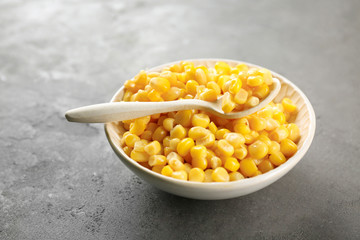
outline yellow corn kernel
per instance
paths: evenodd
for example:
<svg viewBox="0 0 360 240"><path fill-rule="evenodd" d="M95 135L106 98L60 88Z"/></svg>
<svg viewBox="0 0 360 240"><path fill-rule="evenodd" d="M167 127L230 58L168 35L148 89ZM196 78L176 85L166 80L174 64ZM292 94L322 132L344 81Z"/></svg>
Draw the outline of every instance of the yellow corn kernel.
<svg viewBox="0 0 360 240"><path fill-rule="evenodd" d="M172 72L180 73L181 72L181 68L179 64L175 64L171 65L169 69L170 69L171 73Z"/></svg>
<svg viewBox="0 0 360 240"><path fill-rule="evenodd" d="M221 167L217 167L219 168L214 169L211 176L212 176L212 180L216 182L228 182L230 179L230 177L228 173L225 168Z"/></svg>
<svg viewBox="0 0 360 240"><path fill-rule="evenodd" d="M187 181L188 175L185 170L182 170L178 171L174 171L171 176L172 177L176 179Z"/></svg>
<svg viewBox="0 0 360 240"><path fill-rule="evenodd" d="M194 96L190 94L188 94L184 96L183 99L194 99Z"/></svg>
<svg viewBox="0 0 360 240"><path fill-rule="evenodd" d="M286 118L283 112L279 111L274 111L273 115L273 119L277 120L280 124L284 124L286 122Z"/></svg>
<svg viewBox="0 0 360 240"><path fill-rule="evenodd" d="M186 74L186 78L187 80L194 79L195 79L195 70L196 72L194 65L187 65L183 67L185 68L184 69Z"/></svg>
<svg viewBox="0 0 360 240"><path fill-rule="evenodd" d="M161 172L164 167L165 166L154 166L150 169L153 171L157 173L161 174Z"/></svg>
<svg viewBox="0 0 360 240"><path fill-rule="evenodd" d="M211 89L215 91L216 95L220 95L221 93L221 89L219 85L214 81L209 81L211 82L208 82L206 86L207 86L208 89Z"/></svg>
<svg viewBox="0 0 360 240"><path fill-rule="evenodd" d="M135 95L134 93L134 101L145 102L149 101L148 94L147 92L143 90L139 90Z"/></svg>
<svg viewBox="0 0 360 240"><path fill-rule="evenodd" d="M147 75L149 79L156 77L159 77L160 75L160 73L158 72L149 72Z"/></svg>
<svg viewBox="0 0 360 240"><path fill-rule="evenodd" d="M172 101L179 98L181 94L181 89L177 87L171 87L168 91L164 92L161 96L165 101Z"/></svg>
<svg viewBox="0 0 360 240"><path fill-rule="evenodd" d="M201 113L197 114L194 114L192 118L192 124L194 127L197 126L205 128L207 128L210 122L210 119L208 115Z"/></svg>
<svg viewBox="0 0 360 240"><path fill-rule="evenodd" d="M186 169L184 169L187 173L188 175L189 173L192 168L191 164L187 163L184 163L184 168Z"/></svg>
<svg viewBox="0 0 360 240"><path fill-rule="evenodd" d="M153 132L157 129L158 125L156 123L152 122L150 122L146 127L145 131L146 130Z"/></svg>
<svg viewBox="0 0 360 240"><path fill-rule="evenodd" d="M202 138L206 136L210 133L210 131L202 127L198 126L194 127L193 127L189 129L188 134L189 137L195 140Z"/></svg>
<svg viewBox="0 0 360 240"><path fill-rule="evenodd" d="M130 156L132 149L130 147L126 146L122 148L124 149L123 150L127 156Z"/></svg>
<svg viewBox="0 0 360 240"><path fill-rule="evenodd" d="M238 170L240 166L240 164L238 160L236 158L232 157L227 157L225 161L224 168L228 170L229 171L234 172Z"/></svg>
<svg viewBox="0 0 360 240"><path fill-rule="evenodd" d="M241 88L234 96L234 102L238 104L244 104L247 100L248 96L248 92L245 90Z"/></svg>
<svg viewBox="0 0 360 240"><path fill-rule="evenodd" d="M153 133L151 131L147 130L145 130L140 136L141 139L144 139L149 141L152 140L152 135Z"/></svg>
<svg viewBox="0 0 360 240"><path fill-rule="evenodd" d="M222 161L219 157L215 156L214 156L210 159L209 164L210 162L210 167L213 169L215 169L222 166Z"/></svg>
<svg viewBox="0 0 360 240"><path fill-rule="evenodd" d="M149 157L149 161L148 162L150 166L165 166L167 162L167 160L165 156L163 155L153 155Z"/></svg>
<svg viewBox="0 0 360 240"><path fill-rule="evenodd" d="M265 130L267 131L271 131L279 127L280 125L278 121L274 119L270 118L271 119L267 119L266 127Z"/></svg>
<svg viewBox="0 0 360 240"><path fill-rule="evenodd" d="M234 131L243 135L243 136L251 133L251 130L249 126L245 124L241 123L236 123L234 126Z"/></svg>
<svg viewBox="0 0 360 240"><path fill-rule="evenodd" d="M150 86L155 90L160 93L163 93L169 90L170 88L170 83L168 79L160 77L155 77L150 80Z"/></svg>
<svg viewBox="0 0 360 240"><path fill-rule="evenodd" d="M181 140L177 138L172 138L174 139L170 139L169 146L170 149L174 151L178 150L177 149L177 146L178 144Z"/></svg>
<svg viewBox="0 0 360 240"><path fill-rule="evenodd" d="M255 177L262 174L261 171L257 170L253 176L250 177Z"/></svg>
<svg viewBox="0 0 360 240"><path fill-rule="evenodd" d="M191 149L195 144L193 139L189 138L184 138L178 143L177 147L177 151L180 156L184 157L189 153Z"/></svg>
<svg viewBox="0 0 360 240"><path fill-rule="evenodd" d="M297 145L291 140L287 138L287 139L282 140L280 144L280 151L288 158L294 155L297 151Z"/></svg>
<svg viewBox="0 0 360 240"><path fill-rule="evenodd" d="M162 146L165 147L169 147L170 145L170 138L171 137L167 136L163 139Z"/></svg>
<svg viewBox="0 0 360 240"><path fill-rule="evenodd" d="M263 142L269 147L271 146L271 142L272 142L267 135L261 134L260 134L257 139L258 140L262 141Z"/></svg>
<svg viewBox="0 0 360 240"><path fill-rule="evenodd" d="M247 158L242 160L241 159L240 166L240 170L241 174L247 177L250 177L254 175L258 169L253 159L249 158Z"/></svg>
<svg viewBox="0 0 360 240"><path fill-rule="evenodd" d="M186 129L181 125L179 124L175 126L170 132L170 137L171 139L175 138L182 139L186 137L187 133Z"/></svg>
<svg viewBox="0 0 360 240"><path fill-rule="evenodd" d="M217 73L222 74L229 74L231 69L229 65L227 63L220 61L215 64L215 69Z"/></svg>
<svg viewBox="0 0 360 240"><path fill-rule="evenodd" d="M229 174L230 180L231 181L235 181L244 179L244 176L239 172L232 172Z"/></svg>
<svg viewBox="0 0 360 240"><path fill-rule="evenodd" d="M213 102L217 100L217 94L215 90L206 88L199 94L199 99L205 101Z"/></svg>
<svg viewBox="0 0 360 240"><path fill-rule="evenodd" d="M165 129L166 130L170 132L173 129L175 120L173 119L175 118L166 118L164 119L162 124Z"/></svg>
<svg viewBox="0 0 360 240"><path fill-rule="evenodd" d="M159 153L160 153L161 149L161 145L158 141L154 141L150 143L145 146L144 149L145 152L150 155L155 155Z"/></svg>
<svg viewBox="0 0 360 240"><path fill-rule="evenodd" d="M264 79L265 84L270 85L273 83L273 80L271 72L267 69L263 68L261 69L258 70L258 71Z"/></svg>
<svg viewBox="0 0 360 240"><path fill-rule="evenodd" d="M279 151L280 152L275 152L270 155L269 158L269 159L273 165L278 166L286 162L286 158L283 154L283 153Z"/></svg>
<svg viewBox="0 0 360 240"><path fill-rule="evenodd" d="M186 82L186 86L185 88L187 93L192 95L196 95L197 91L196 90L199 85L198 82L197 82L193 80L190 80Z"/></svg>
<svg viewBox="0 0 360 240"><path fill-rule="evenodd" d="M260 101L259 98L258 98L254 96L250 96L247 100L245 104L245 105L247 108L251 108L256 106L258 105Z"/></svg>
<svg viewBox="0 0 360 240"><path fill-rule="evenodd" d="M168 161L172 159L176 159L183 163L184 163L184 159L177 153L175 152L171 152L165 157L169 160Z"/></svg>
<svg viewBox="0 0 360 240"><path fill-rule="evenodd" d="M202 182L203 182L205 178L205 174L203 170L199 168L192 168L189 172L189 181Z"/></svg>
<svg viewBox="0 0 360 240"><path fill-rule="evenodd" d="M213 169L208 169L203 173L205 173L204 182L213 182L212 177Z"/></svg>
<svg viewBox="0 0 360 240"><path fill-rule="evenodd" d="M231 67L230 75L231 74L239 74L240 71L238 71L240 70L235 67Z"/></svg>
<svg viewBox="0 0 360 240"><path fill-rule="evenodd" d="M178 111L175 115L174 120L175 118L175 123L178 124L182 125L184 127L190 127L192 122L192 114L193 116L192 110L185 110L181 111Z"/></svg>
<svg viewBox="0 0 360 240"><path fill-rule="evenodd" d="M149 158L149 155L148 154L144 152L140 152L133 150L132 149L130 156L132 159L138 162L147 162Z"/></svg>
<svg viewBox="0 0 360 240"><path fill-rule="evenodd" d="M277 128L273 131L270 133L269 138L274 141L280 142L285 139L289 136L289 131L286 127L282 125L283 126L281 126Z"/></svg>
<svg viewBox="0 0 360 240"><path fill-rule="evenodd" d="M284 109L284 111L288 112L292 112L296 111L296 107L297 108L295 104L293 103L291 99L288 98L284 98L281 103Z"/></svg>
<svg viewBox="0 0 360 240"><path fill-rule="evenodd" d="M245 139L245 143L247 144L251 144L255 142L259 135L259 133L255 131L251 131L249 134L243 135Z"/></svg>
<svg viewBox="0 0 360 240"><path fill-rule="evenodd" d="M205 146L199 145L201 146L193 146L190 151L191 157L194 159L206 158L207 154L207 150Z"/></svg>
<svg viewBox="0 0 360 240"><path fill-rule="evenodd" d="M230 76L226 75L221 75L218 79L217 83L219 87L220 87L223 92L225 92L226 83L230 81L230 79L231 81Z"/></svg>
<svg viewBox="0 0 360 240"><path fill-rule="evenodd" d="M258 165L258 169L263 173L265 173L273 169L274 169L274 165L268 160L264 160Z"/></svg>
<svg viewBox="0 0 360 240"><path fill-rule="evenodd" d="M256 113L257 116L263 118L267 120L271 118L272 118L273 114L273 110L269 107L266 107L262 109Z"/></svg>
<svg viewBox="0 0 360 240"><path fill-rule="evenodd" d="M235 107L236 105L234 101L233 102L232 97L230 93L229 92L225 92L222 98L222 104L221 102L222 110L225 112L223 113L228 113L232 111Z"/></svg>
<svg viewBox="0 0 360 240"><path fill-rule="evenodd" d="M234 154L235 157L240 160L244 159L247 155L248 153L248 149L247 151L246 145L241 145L241 147L236 148Z"/></svg>
<svg viewBox="0 0 360 240"><path fill-rule="evenodd" d="M240 72L245 71L247 72L249 70L248 66L244 63L241 63L236 66L236 67Z"/></svg>
<svg viewBox="0 0 360 240"><path fill-rule="evenodd" d="M261 131L265 129L267 124L266 120L262 118L258 117L251 117L248 119L250 128L255 131Z"/></svg>
<svg viewBox="0 0 360 240"><path fill-rule="evenodd" d="M175 158L170 158L172 159L168 160L169 167L170 165L172 169L176 171L183 170L185 170L185 165L179 160Z"/></svg>
<svg viewBox="0 0 360 240"><path fill-rule="evenodd" d="M167 132L164 128L163 126L158 126L160 127L157 127L153 134L152 138L155 142L155 140L159 142L162 142L165 137L167 136Z"/></svg>
<svg viewBox="0 0 360 240"><path fill-rule="evenodd" d="M250 156L256 159L261 159L265 157L268 153L268 146L263 142L259 140L256 141L248 147L248 149Z"/></svg>
<svg viewBox="0 0 360 240"><path fill-rule="evenodd" d="M208 163L210 163L210 159L215 156L216 156L215 152L208 148L207 149L207 156L206 157L208 161Z"/></svg>
<svg viewBox="0 0 360 240"><path fill-rule="evenodd" d="M253 95L261 99L262 99L268 96L268 95L270 91L270 90L269 86L264 83L264 84L261 85L256 87L255 88L253 91Z"/></svg>
<svg viewBox="0 0 360 240"><path fill-rule="evenodd" d="M196 139L196 145L202 145L206 147L212 147L214 145L215 141L215 135L211 133L209 133L209 134L201 138Z"/></svg>
<svg viewBox="0 0 360 240"><path fill-rule="evenodd" d="M237 78L232 80L230 85L229 88L229 92L233 94L237 94L240 90L242 86L242 82L240 78Z"/></svg>
<svg viewBox="0 0 360 240"><path fill-rule="evenodd" d="M136 151L140 152L144 152L145 150L144 151L145 146L149 143L147 140L142 139L139 141L135 142L133 150L134 149Z"/></svg>
<svg viewBox="0 0 360 240"><path fill-rule="evenodd" d="M280 151L280 145L279 143L275 141L271 141L271 144L269 146L268 154L272 154L276 152Z"/></svg>
<svg viewBox="0 0 360 240"><path fill-rule="evenodd" d="M207 83L207 78L206 74L203 69L199 68L197 70L196 68L195 74L195 78L197 82L201 85L206 85Z"/></svg>
<svg viewBox="0 0 360 240"><path fill-rule="evenodd" d="M125 90L124 97L123 96L123 101L130 101L131 97L133 94L130 90Z"/></svg>
<svg viewBox="0 0 360 240"><path fill-rule="evenodd" d="M164 71L160 73L160 77L165 78L169 81L170 85L170 86L174 86L178 80L177 81L177 77L176 73L174 73L170 71Z"/></svg>
<svg viewBox="0 0 360 240"><path fill-rule="evenodd" d="M128 80L126 81L125 81L124 85L125 89L126 89L132 92L136 92L142 87L137 85L136 84L134 80Z"/></svg>
<svg viewBox="0 0 360 240"><path fill-rule="evenodd" d="M224 139L225 134L230 133L230 130L229 130L225 128L220 128L222 129L218 129L215 134L216 139L221 140L219 139Z"/></svg>
<svg viewBox="0 0 360 240"><path fill-rule="evenodd" d="M234 148L230 143L223 139L219 140L218 143L217 148L221 155L222 154L224 156L232 156L234 152Z"/></svg>
<svg viewBox="0 0 360 240"><path fill-rule="evenodd" d="M165 176L169 176L170 177L172 175L173 171L173 169L168 165L166 166L163 168L162 167L161 174Z"/></svg>
<svg viewBox="0 0 360 240"><path fill-rule="evenodd" d="M160 93L153 89L153 90L150 91L147 96L150 100L150 101L155 102L165 101L164 100L163 98L162 98Z"/></svg>
<svg viewBox="0 0 360 240"><path fill-rule="evenodd" d="M192 166L195 168L199 168L203 170L205 170L207 167L207 163L208 165L206 157L203 158L193 158L192 161Z"/></svg>
<svg viewBox="0 0 360 240"><path fill-rule="evenodd" d="M241 145L245 143L245 139L241 134L237 133L236 133L230 132L232 133L227 133L224 135L224 139L232 145L235 149L239 147L241 147Z"/></svg>
<svg viewBox="0 0 360 240"><path fill-rule="evenodd" d="M125 144L129 147L133 148L135 144L135 142L140 141L140 139L137 135L131 133L127 134L124 138Z"/></svg>
<svg viewBox="0 0 360 240"><path fill-rule="evenodd" d="M247 85L252 87L256 87L262 85L264 82L264 78L261 76L249 76L247 79Z"/></svg>
<svg viewBox="0 0 360 240"><path fill-rule="evenodd" d="M217 127L214 122L210 122L208 128L214 135L217 131Z"/></svg>
<svg viewBox="0 0 360 240"><path fill-rule="evenodd" d="M291 123L287 125L287 129L289 130L289 134L288 138L294 142L297 143L299 141L300 137L300 131L297 125L293 123Z"/></svg>
<svg viewBox="0 0 360 240"><path fill-rule="evenodd" d="M135 120L134 122L130 124L130 133L134 134L139 136L140 135L143 133L146 127L146 124L145 123L141 121Z"/></svg>

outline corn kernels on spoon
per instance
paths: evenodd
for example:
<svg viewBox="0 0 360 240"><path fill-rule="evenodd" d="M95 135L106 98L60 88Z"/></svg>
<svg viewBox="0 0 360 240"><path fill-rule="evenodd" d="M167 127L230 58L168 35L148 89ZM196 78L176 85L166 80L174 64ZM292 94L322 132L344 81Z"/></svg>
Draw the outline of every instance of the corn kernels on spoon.
<svg viewBox="0 0 360 240"><path fill-rule="evenodd" d="M92 123L104 123L108 122L128 120L159 113L176 111L194 109L207 111L217 116L228 119L235 119L247 116L263 108L273 100L279 92L281 85L279 80L273 77L273 83L271 86L271 90L268 96L261 101L257 106L242 111L236 112L224 113L221 107L221 101L223 96L219 97L215 102L211 102L195 99L188 99L172 101L156 102L116 102L91 105L78 108L67 111L65 115L67 120L71 122Z"/></svg>

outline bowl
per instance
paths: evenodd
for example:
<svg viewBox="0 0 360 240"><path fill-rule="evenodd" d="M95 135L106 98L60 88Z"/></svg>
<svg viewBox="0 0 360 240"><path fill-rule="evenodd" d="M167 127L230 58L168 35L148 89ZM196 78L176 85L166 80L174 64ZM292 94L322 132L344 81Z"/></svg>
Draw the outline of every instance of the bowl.
<svg viewBox="0 0 360 240"><path fill-rule="evenodd" d="M301 138L298 144L298 151L283 164L268 172L255 177L231 182L217 182L205 183L184 181L164 176L142 166L125 154L120 145L121 135L125 131L122 127L122 123L118 123L114 122L105 124L105 130L107 138L112 148L121 161L135 174L145 181L160 189L169 193L188 198L204 200L216 200L233 198L249 194L257 191L273 183L282 177L292 169L303 157L308 150L314 137L316 122L315 114L312 106L309 100L300 89L287 79L279 74L272 72L273 76L279 79L281 83L281 90L274 100L274 102L279 102L282 98L287 97L291 99L298 107L298 113L296 118L293 122L297 124L300 130ZM242 61L222 59L189 59L196 65L203 65L207 67L213 67L217 61L223 61L227 63L231 66L235 66L239 63L245 63L251 67L260 67L256 65ZM124 93L124 87L121 87L115 94L111 100L111 102L121 101ZM177 61L158 66L150 69L147 71L161 71L164 67L181 62Z"/></svg>

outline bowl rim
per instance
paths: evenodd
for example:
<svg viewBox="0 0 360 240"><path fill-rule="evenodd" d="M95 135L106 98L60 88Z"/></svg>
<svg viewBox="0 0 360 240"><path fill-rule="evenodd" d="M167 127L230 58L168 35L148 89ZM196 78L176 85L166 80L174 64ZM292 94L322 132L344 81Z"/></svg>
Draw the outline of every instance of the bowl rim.
<svg viewBox="0 0 360 240"><path fill-rule="evenodd" d="M309 100L303 92L298 87L285 77L269 69L271 71L272 75L289 85L299 94L304 101L309 111L309 132L300 149L294 155L281 165L270 171L252 178L246 178L238 181L220 182L196 182L180 180L162 175L147 168L142 166L125 154L122 148L114 143L111 139L108 127L109 122L104 125L106 136L113 150L116 151L117 155L139 170L144 172L161 181L169 182L178 185L198 188L198 187L210 189L222 187L225 188L232 188L236 186L238 188L245 188L260 184L274 178L282 173L284 175L294 167L303 157L309 149L315 135L316 119L314 110ZM244 61L220 58L200 58L198 59L191 59L179 60L159 65L146 69L146 71L151 71L154 69L158 69L178 63L182 61L222 61L230 63L244 63L251 67L265 68L264 67ZM113 96L110 102L114 102L116 98L123 90L125 86L121 86Z"/></svg>

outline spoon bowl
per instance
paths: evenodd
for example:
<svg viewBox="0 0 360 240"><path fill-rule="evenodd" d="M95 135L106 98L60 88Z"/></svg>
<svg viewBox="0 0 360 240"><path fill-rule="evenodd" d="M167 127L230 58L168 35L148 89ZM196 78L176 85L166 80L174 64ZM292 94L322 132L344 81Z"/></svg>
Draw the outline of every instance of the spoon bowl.
<svg viewBox="0 0 360 240"><path fill-rule="evenodd" d="M212 200L227 199L241 196L255 192L273 183L282 177L294 167L303 157L309 148L314 136L316 124L315 114L312 106L310 102L303 92L286 78L272 71L273 76L279 80L281 85L280 91L273 101L278 103L282 98L287 97L291 99L298 107L298 113L296 119L290 119L290 122L296 123L300 130L301 138L298 144L298 151L282 165L266 173L255 177L232 182L218 183L220 182L203 183L184 181L164 176L148 169L142 166L126 155L120 145L121 137L125 130L121 122L113 122L105 124L105 133L112 148L124 165L145 181L164 191L177 195L189 198L207 200ZM217 59L196 59L187 61L193 61L195 65L203 65L207 67L213 67L217 61L223 61L232 66L236 66L240 61ZM124 88L122 87L114 95L111 102L117 102L122 100L124 95ZM149 71L158 71L167 66L174 64L173 62L150 69ZM245 63L249 66L254 67L259 67L253 64Z"/></svg>

